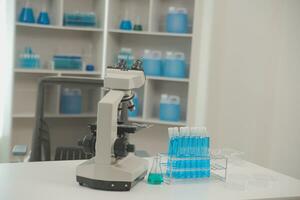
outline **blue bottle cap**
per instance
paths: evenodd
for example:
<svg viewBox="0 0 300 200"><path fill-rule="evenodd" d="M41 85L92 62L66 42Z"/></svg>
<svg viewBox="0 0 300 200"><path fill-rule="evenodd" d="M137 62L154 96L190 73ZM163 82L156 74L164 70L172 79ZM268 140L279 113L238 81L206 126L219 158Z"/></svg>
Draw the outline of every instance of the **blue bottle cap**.
<svg viewBox="0 0 300 200"><path fill-rule="evenodd" d="M94 71L95 69L94 65L90 64L89 64L87 65L86 66L86 71Z"/></svg>

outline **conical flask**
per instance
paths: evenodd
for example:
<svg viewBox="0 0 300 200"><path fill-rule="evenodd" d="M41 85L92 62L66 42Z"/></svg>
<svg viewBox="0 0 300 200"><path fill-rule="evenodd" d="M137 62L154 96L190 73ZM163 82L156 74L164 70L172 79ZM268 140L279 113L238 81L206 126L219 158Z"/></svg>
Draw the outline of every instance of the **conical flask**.
<svg viewBox="0 0 300 200"><path fill-rule="evenodd" d="M163 178L162 171L160 165L160 161L159 156L156 156L153 160L153 161L152 165L151 170L148 176L148 180L147 180L149 184L158 185L162 183L163 182Z"/></svg>

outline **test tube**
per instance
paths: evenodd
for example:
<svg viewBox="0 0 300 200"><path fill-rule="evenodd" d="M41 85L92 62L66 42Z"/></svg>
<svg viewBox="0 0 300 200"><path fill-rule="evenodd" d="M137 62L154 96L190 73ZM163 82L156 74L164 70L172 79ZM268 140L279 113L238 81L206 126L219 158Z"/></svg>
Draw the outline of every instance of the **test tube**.
<svg viewBox="0 0 300 200"><path fill-rule="evenodd" d="M171 128L168 128L169 141L168 154L169 157L173 156L173 145L174 141L173 132L173 128L169 127Z"/></svg>
<svg viewBox="0 0 300 200"><path fill-rule="evenodd" d="M210 175L210 150L209 152L210 144L210 139L206 128L204 128L203 131L204 137L205 153L205 159L206 157L205 162L205 177L209 177Z"/></svg>
<svg viewBox="0 0 300 200"><path fill-rule="evenodd" d="M174 127L173 130L174 141L173 144L173 148L172 152L173 152L172 164L171 168L172 166L172 172L171 177L177 178L178 176L178 171L175 170L178 170L179 166L177 159L179 156L179 151L180 145L179 147L180 136L179 132L178 127Z"/></svg>
<svg viewBox="0 0 300 200"><path fill-rule="evenodd" d="M198 134L197 141L197 151L198 149L197 156L198 157L197 164L197 168L198 168L197 172L197 176L198 178L202 178L203 176L203 152L202 154L203 150L203 143L202 128L198 127L197 128L197 136Z"/></svg>
<svg viewBox="0 0 300 200"><path fill-rule="evenodd" d="M180 138L178 127L174 127L173 130L173 135L174 139L173 146L173 150L172 150L174 157L175 155L178 156L179 150L179 138Z"/></svg>
<svg viewBox="0 0 300 200"><path fill-rule="evenodd" d="M190 144L191 147L190 148L192 149L191 154L192 159L191 162L191 178L197 178L197 172L196 174L197 170L197 128L195 127L191 127L190 130L191 143Z"/></svg>

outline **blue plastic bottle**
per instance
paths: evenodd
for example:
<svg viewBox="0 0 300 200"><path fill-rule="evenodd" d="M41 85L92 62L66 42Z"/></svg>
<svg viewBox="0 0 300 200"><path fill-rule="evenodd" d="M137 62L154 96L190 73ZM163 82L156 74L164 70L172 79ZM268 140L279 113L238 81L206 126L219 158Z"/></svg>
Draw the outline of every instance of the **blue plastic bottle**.
<svg viewBox="0 0 300 200"><path fill-rule="evenodd" d="M160 120L167 121L173 121L175 122L180 121L181 116L181 112L180 99L178 96L169 96L165 94L164 93L161 97L160 106L159 117L160 115Z"/></svg>
<svg viewBox="0 0 300 200"><path fill-rule="evenodd" d="M162 73L162 75L166 77L183 78L187 77L187 66L184 53L180 52L166 52L166 54L165 58L163 62Z"/></svg>
<svg viewBox="0 0 300 200"><path fill-rule="evenodd" d="M82 104L82 100L81 91L80 89L76 89L64 88L62 91L60 103L60 112L64 114L80 114L82 109L81 110Z"/></svg>
<svg viewBox="0 0 300 200"><path fill-rule="evenodd" d="M169 7L169 9L168 13L166 17L166 30L167 32L176 33L188 33L188 17L187 10L184 8L179 8Z"/></svg>
<svg viewBox="0 0 300 200"><path fill-rule="evenodd" d="M162 64L161 57L161 52L159 51L152 51L148 49L146 49L144 50L143 61L143 66L144 72L146 76L161 76L161 68Z"/></svg>

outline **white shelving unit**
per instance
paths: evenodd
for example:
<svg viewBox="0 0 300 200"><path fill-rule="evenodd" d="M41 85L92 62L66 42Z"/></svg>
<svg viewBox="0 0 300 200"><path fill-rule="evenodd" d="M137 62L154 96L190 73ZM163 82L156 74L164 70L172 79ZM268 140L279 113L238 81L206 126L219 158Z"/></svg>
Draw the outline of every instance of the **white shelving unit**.
<svg viewBox="0 0 300 200"><path fill-rule="evenodd" d="M153 49L163 51L179 51L184 52L189 64L189 72L196 67L192 60L192 43L194 39L193 26L195 12L200 12L199 5L196 0L31 0L36 17L42 7L42 2L46 2L52 25L27 24L16 22L15 59L16 61L20 52L24 47L29 46L41 56L42 69L22 69L18 67L16 62L15 75L14 105L13 116L13 133L16 138L21 134L32 132L36 101L38 79L45 76L63 76L104 77L106 66L114 65L119 50L123 47L131 48L136 58L141 57L144 49ZM129 119L133 121L160 125L183 126L187 124L189 119L188 104L191 97L190 93L192 82L190 76L184 79L178 78L158 77L148 76L144 87L137 90L140 101L140 111L138 117ZM55 129L62 134L67 127L61 123L64 121L69 123L69 119L82 120L75 126L78 130L78 124L82 124L84 131L88 122L94 122L96 117L96 108L99 95L98 91L92 91L83 92L84 106L83 113L78 115L64 115L59 113L60 88L52 86L47 91L46 118L52 121L59 121ZM87 64L93 64L96 70L92 72L82 71L57 71L51 69L50 62L54 53L81 54ZM184 7L188 9L189 13L190 32L186 34L165 33L165 16L169 6ZM167 122L159 120L159 105L160 97L162 93L181 96L181 114L182 118L180 122ZM77 11L95 12L97 16L97 27L93 28L81 27L69 27L63 26L63 18L64 12ZM140 16L144 31L126 31L118 29L119 24L126 11L133 22L137 16ZM17 0L16 14L18 15L25 2L24 0ZM91 48L92 56L83 56ZM20 143L19 139L13 139L13 144Z"/></svg>

